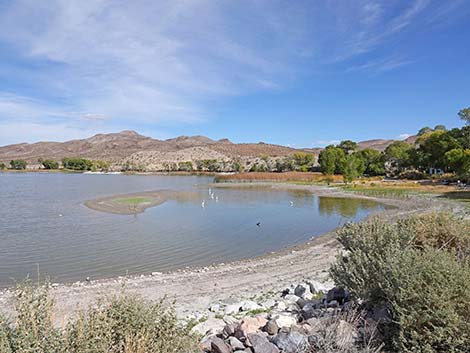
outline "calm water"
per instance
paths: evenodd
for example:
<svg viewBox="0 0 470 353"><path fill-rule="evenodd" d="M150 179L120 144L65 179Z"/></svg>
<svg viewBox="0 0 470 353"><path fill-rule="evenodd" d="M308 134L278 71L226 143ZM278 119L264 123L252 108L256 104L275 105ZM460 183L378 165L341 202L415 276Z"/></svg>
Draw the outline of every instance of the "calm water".
<svg viewBox="0 0 470 353"><path fill-rule="evenodd" d="M213 189L214 199L210 198L208 189L201 186L213 180L207 177L194 177L57 174L24 174L0 173L0 286L10 285L28 275L35 277L38 265L42 276L47 275L54 281L70 282L88 277L95 278L169 270L190 265L203 265L259 255L288 246L304 242L312 236L327 232L348 220L359 220L372 211L382 209L381 205L368 201L319 197L304 192L270 191L259 189ZM118 194L162 189L195 191L197 196L188 199L172 200L136 216L107 214L92 210L83 205L85 200ZM201 207L201 200L205 200L205 208Z"/></svg>

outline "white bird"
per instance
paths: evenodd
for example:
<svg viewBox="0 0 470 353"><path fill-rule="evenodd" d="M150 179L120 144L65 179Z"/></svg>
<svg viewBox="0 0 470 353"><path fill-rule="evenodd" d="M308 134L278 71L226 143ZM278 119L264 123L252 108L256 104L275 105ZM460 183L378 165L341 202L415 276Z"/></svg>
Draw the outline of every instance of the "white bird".
<svg viewBox="0 0 470 353"><path fill-rule="evenodd" d="M61 217L64 215L60 214L57 216Z"/></svg>
<svg viewBox="0 0 470 353"><path fill-rule="evenodd" d="M216 202L218 202L218 196L216 196L215 199Z"/></svg>
<svg viewBox="0 0 470 353"><path fill-rule="evenodd" d="M201 203L202 208L205 208L205 201L204 199Z"/></svg>
<svg viewBox="0 0 470 353"><path fill-rule="evenodd" d="M290 201L290 206L293 207L294 206L294 202L292 201Z"/></svg>
<svg viewBox="0 0 470 353"><path fill-rule="evenodd" d="M214 199L214 193L211 193L210 195L211 199Z"/></svg>
<svg viewBox="0 0 470 353"><path fill-rule="evenodd" d="M211 188L208 189L208 190L209 195L210 194L212 193Z"/></svg>

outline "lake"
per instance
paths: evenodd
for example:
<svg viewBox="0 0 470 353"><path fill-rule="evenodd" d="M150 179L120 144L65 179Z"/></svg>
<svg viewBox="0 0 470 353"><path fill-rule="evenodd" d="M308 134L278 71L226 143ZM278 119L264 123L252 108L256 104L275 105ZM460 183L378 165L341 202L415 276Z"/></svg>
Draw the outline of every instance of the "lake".
<svg viewBox="0 0 470 353"><path fill-rule="evenodd" d="M38 268L42 277L48 276L52 282L72 282L89 277L93 279L170 270L193 265L205 265L261 255L304 242L313 237L332 230L347 221L359 221L373 211L381 210L384 206L368 200L321 197L302 191L269 190L256 188L244 189L214 188L209 191L205 185L213 181L212 177L186 176L164 176L61 174L46 173L0 173L0 287L8 286L28 276L35 278ZM155 190L191 191L192 197L171 200L137 215L115 215L92 210L83 205L89 199L122 194Z"/></svg>

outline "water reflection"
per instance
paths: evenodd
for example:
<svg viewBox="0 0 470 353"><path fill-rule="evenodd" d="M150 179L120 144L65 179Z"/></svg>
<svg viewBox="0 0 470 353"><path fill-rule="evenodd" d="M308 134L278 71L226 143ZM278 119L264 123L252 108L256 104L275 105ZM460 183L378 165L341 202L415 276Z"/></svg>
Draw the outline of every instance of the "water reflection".
<svg viewBox="0 0 470 353"><path fill-rule="evenodd" d="M320 215L326 216L330 216L340 214L342 217L351 218L356 216L360 210L372 211L378 209L378 203L374 201L370 200L362 199L346 198L332 197L319 197L319 201L318 206Z"/></svg>

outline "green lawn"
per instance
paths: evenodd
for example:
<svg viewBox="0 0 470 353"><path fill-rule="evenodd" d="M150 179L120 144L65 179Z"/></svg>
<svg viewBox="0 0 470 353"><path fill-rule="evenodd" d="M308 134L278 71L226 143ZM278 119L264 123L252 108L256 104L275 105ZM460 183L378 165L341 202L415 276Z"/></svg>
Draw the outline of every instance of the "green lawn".
<svg viewBox="0 0 470 353"><path fill-rule="evenodd" d="M126 204L130 204L135 205L133 204L147 203L153 201L149 198L143 197L130 197L126 198L122 198L116 199L116 202Z"/></svg>

